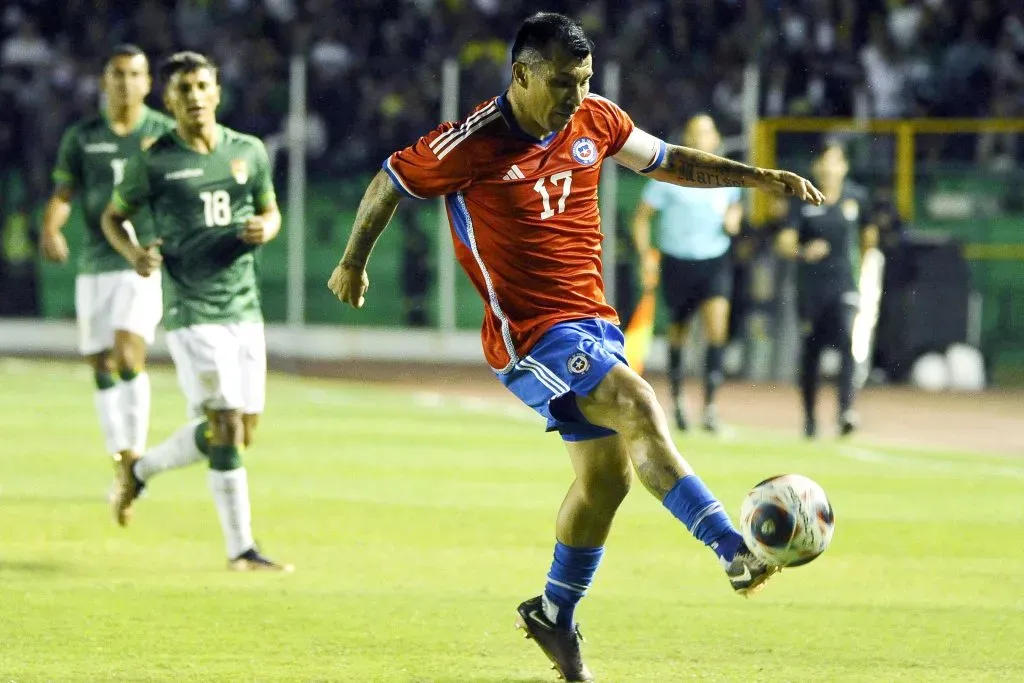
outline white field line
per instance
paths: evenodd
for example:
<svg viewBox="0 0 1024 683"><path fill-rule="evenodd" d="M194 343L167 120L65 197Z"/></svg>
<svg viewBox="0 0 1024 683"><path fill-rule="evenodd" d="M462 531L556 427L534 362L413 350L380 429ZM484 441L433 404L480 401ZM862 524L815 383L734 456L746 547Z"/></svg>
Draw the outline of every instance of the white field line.
<svg viewBox="0 0 1024 683"><path fill-rule="evenodd" d="M855 461L921 471L921 470L958 476L969 475L981 475L1024 479L1024 468L997 465L985 462L973 462L961 460L948 460L937 457L914 457L893 454L878 450L857 446L840 445L835 450L839 455Z"/></svg>

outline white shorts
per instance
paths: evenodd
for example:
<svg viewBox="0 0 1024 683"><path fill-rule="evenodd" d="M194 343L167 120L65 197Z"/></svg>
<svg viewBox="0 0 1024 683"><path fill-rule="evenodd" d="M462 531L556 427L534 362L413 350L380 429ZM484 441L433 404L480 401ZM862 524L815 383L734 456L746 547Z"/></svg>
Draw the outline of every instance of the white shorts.
<svg viewBox="0 0 1024 683"><path fill-rule="evenodd" d="M200 324L169 331L166 338L169 351L176 367L179 384L187 400L189 417L203 417L206 410L240 410L245 414L258 414L264 411L266 382L266 351L263 322L244 322L221 324Z"/></svg>
<svg viewBox="0 0 1024 683"><path fill-rule="evenodd" d="M130 270L92 274L81 274L77 276L75 290L75 305L79 336L79 352L83 355L91 355L113 348L115 331L122 330L135 334L143 338L148 345L153 343L156 328L162 318L162 298L160 273L156 272L148 277L143 277Z"/></svg>

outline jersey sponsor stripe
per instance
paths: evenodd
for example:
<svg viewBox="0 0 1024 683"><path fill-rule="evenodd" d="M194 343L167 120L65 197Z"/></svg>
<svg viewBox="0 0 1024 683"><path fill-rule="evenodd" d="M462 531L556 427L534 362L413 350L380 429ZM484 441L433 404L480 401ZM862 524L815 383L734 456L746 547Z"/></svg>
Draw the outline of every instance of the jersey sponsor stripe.
<svg viewBox="0 0 1024 683"><path fill-rule="evenodd" d="M499 321L502 337L509 362L503 369L491 368L500 374L504 374L510 371L519 360L511 335L510 321L502 309L492 280L478 248L472 219L466 206L462 191L446 196L446 201L457 232L465 235L468 240L468 245L482 274L487 292L489 306L492 312Z"/></svg>
<svg viewBox="0 0 1024 683"><path fill-rule="evenodd" d="M431 151L435 152L448 141L482 118L491 114L498 109L496 103L492 101L491 103L470 115L466 120L439 136L429 144Z"/></svg>
<svg viewBox="0 0 1024 683"><path fill-rule="evenodd" d="M493 113L477 121L462 133L455 137L436 152L437 160L442 160L446 156L455 148L471 136L475 132L502 116L499 111L494 111Z"/></svg>

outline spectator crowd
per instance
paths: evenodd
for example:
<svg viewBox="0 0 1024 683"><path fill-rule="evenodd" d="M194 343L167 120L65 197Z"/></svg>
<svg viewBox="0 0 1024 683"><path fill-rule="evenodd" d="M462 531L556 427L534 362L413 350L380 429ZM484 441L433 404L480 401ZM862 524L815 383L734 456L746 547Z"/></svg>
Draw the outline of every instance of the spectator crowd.
<svg viewBox="0 0 1024 683"><path fill-rule="evenodd" d="M442 60L453 56L462 64L462 110L502 89L508 77L508 43L521 18L540 8L571 13L581 20L595 41L599 92L602 65L614 60L623 67L619 100L645 129L672 137L681 121L699 110L714 114L725 134L740 132L743 111L745 66L755 64L761 74L761 115L852 116L890 118L909 116L1024 116L1024 0L612 0L139 0L7 0L0 13L0 173L20 169L34 198L48 189L48 169L61 133L68 123L97 109L98 75L109 47L120 42L136 42L156 60L180 48L209 53L220 64L224 95L220 118L228 125L266 138L282 130L288 109L289 57L304 54L309 63L310 163L315 173L342 175L376 166L384 155L433 127L439 120Z"/></svg>

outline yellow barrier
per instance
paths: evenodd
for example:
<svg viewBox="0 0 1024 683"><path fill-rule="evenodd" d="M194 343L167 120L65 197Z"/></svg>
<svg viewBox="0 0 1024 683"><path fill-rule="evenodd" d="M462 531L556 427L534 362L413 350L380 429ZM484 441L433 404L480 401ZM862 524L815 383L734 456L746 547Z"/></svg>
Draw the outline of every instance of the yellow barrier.
<svg viewBox="0 0 1024 683"><path fill-rule="evenodd" d="M923 118L880 120L863 120L832 118L779 117L761 119L757 122L751 146L754 165L774 168L777 164L777 136L780 132L803 133L857 133L894 135L896 139L896 165L893 190L898 211L905 220L914 219L915 165L915 136L921 134L1024 133L1024 119L997 119ZM758 192L754 199L752 218L757 223L764 223L770 216L770 199Z"/></svg>
<svg viewBox="0 0 1024 683"><path fill-rule="evenodd" d="M1024 261L1024 244L991 244L973 243L964 245L963 253L966 260L981 261Z"/></svg>

